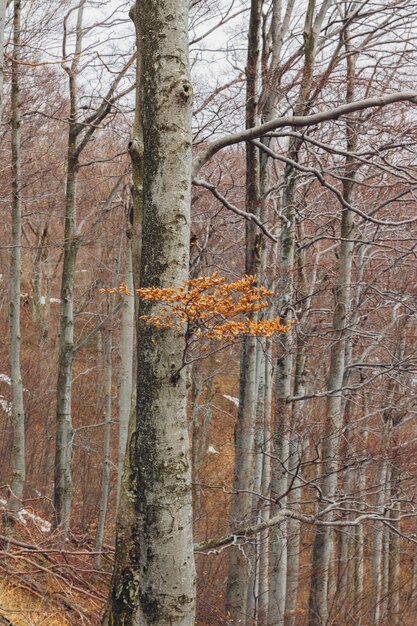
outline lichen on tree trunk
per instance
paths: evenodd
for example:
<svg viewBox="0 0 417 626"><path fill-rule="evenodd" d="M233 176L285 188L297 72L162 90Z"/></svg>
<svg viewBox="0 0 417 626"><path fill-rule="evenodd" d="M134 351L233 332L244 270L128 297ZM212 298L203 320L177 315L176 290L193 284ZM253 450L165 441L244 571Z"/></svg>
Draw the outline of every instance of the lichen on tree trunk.
<svg viewBox="0 0 417 626"><path fill-rule="evenodd" d="M186 414L186 369L183 365L186 332L170 329L158 329L141 321L138 328L138 366L136 420L136 436L131 438L124 483L135 503L136 518L130 520L131 552L124 567L120 569L116 555L116 571L120 573L113 577L111 596L104 624L165 624L188 626L194 625L195 607L195 578L192 529L191 472ZM146 0L136 3L136 20L141 25L140 42L141 81L139 102L143 131L143 195L133 200L142 202L143 214L140 283L142 287L170 287L180 285L188 276L189 253L191 175L191 88L188 64L188 2L184 0L166 0L162 2ZM159 303L146 301L139 303L139 315L158 315ZM130 603L121 601L128 594Z"/></svg>

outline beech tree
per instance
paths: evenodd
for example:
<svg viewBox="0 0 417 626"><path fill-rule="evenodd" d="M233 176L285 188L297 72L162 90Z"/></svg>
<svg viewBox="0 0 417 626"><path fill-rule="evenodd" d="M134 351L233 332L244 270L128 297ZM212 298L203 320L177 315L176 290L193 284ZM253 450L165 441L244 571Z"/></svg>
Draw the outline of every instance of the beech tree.
<svg viewBox="0 0 417 626"><path fill-rule="evenodd" d="M20 333L21 266L21 234L22 191L21 152L21 111L19 82L20 71L19 62L21 58L21 5L20 0L14 0L13 9L13 56L11 93L12 105L12 163L13 177L12 190L13 194L12 203L12 245L10 269L10 364L12 393L13 445L13 475L11 484L10 505L13 510L21 507L23 491L25 484L25 421L23 397L23 386L20 360L21 356Z"/></svg>
<svg viewBox="0 0 417 626"><path fill-rule="evenodd" d="M127 445L135 460L129 479L136 509L137 521L131 530L140 546L139 552L123 574L124 581L114 580L109 613L105 622L109 624L146 624L165 623L193 625L195 617L195 579L193 545L191 493L191 474L186 417L186 379L183 364L184 334L175 329L154 329L142 321L138 328L138 381L135 437ZM191 173L191 128L192 90L189 77L188 56L188 0L169 0L163 3L147 0L136 3L136 19L140 29L140 104L143 133L143 215L140 287L162 287L177 286L187 278L189 259ZM156 315L161 305L146 301L139 304L139 314ZM137 589L120 589L120 582L130 586L139 585Z"/></svg>
<svg viewBox="0 0 417 626"><path fill-rule="evenodd" d="M123 93L118 90L120 84L134 60L132 56L117 74L99 103L86 115L80 118L80 66L85 32L84 19L86 1L82 0L79 5L68 12L64 21L63 65L68 77L70 108L70 114L68 120L68 140L63 264L60 299L60 325L58 359L57 392L57 413L56 442L54 476L54 503L58 523L65 532L69 529L73 488L71 471L73 434L71 401L72 395L72 368L75 351L74 338L74 296L76 261L82 238L77 219L77 201L76 190L81 156L99 127L110 113L114 105ZM67 49L67 22L76 10L75 38L74 49L72 53ZM95 220L96 224L109 211L121 184L120 177L108 197L100 215ZM126 88L127 93L132 89L129 84Z"/></svg>

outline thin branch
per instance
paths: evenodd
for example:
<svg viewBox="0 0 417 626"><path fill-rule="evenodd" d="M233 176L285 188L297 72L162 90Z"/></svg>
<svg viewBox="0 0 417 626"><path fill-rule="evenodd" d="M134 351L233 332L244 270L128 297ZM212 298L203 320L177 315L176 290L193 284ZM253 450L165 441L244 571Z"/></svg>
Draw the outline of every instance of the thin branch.
<svg viewBox="0 0 417 626"><path fill-rule="evenodd" d="M417 91L405 91L383 96L378 96L344 104L340 106L317 113L304 116L290 116L280 117L255 127L224 136L209 144L197 154L194 160L193 169L193 175L195 176L204 164L208 161L220 150L226 147L245 141L257 139L279 128L288 127L302 127L313 126L328 121L335 120L342 116L367 109L386 106L395 103L408 101L417 104Z"/></svg>
<svg viewBox="0 0 417 626"><path fill-rule="evenodd" d="M192 184L203 187L211 191L212 194L222 203L224 207L247 220L255 223L266 236L276 243L278 240L262 223L255 215L242 210L231 204L217 189L214 185L202 179L194 179Z"/></svg>

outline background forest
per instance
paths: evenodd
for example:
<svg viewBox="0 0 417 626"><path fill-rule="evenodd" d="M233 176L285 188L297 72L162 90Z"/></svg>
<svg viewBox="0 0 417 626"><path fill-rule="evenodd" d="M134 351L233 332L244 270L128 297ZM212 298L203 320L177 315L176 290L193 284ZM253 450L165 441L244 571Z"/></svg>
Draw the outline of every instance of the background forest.
<svg viewBox="0 0 417 626"><path fill-rule="evenodd" d="M191 454L193 523L198 625L243 624L247 626L414 626L417 612L417 357L416 348L417 154L416 133L417 3L410 0L177 0L188 8L193 117L193 168L189 249L189 280L214 275L232 284L249 275L272 293L266 307L232 319L261 325L278 316L290 332L214 333L215 325L228 320L224 308L216 318L188 318L187 349L181 357L187 380L187 426ZM140 287L142 168L141 142L151 142L147 125L141 138L141 117L152 81L134 50L153 27L130 10L132 2L83 0L0 0L0 213L3 226L0 251L0 624L99 624L106 605L115 557L116 519L130 509L123 495L133 458L131 446L137 383L147 373L137 368L138 299L126 293ZM158 229L144 210L143 234ZM120 526L115 569L122 551ZM180 97L191 106L187 84ZM151 249L144 247L142 268Z"/></svg>

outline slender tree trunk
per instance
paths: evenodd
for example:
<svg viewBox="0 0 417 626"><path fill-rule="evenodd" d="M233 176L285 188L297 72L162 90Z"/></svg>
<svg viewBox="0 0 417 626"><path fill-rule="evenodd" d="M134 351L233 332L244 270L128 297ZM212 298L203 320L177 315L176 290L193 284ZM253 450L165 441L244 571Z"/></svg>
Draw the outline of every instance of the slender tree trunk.
<svg viewBox="0 0 417 626"><path fill-rule="evenodd" d="M287 523L287 580L285 605L286 611L284 622L285 626L296 626L297 620L297 606L300 558L300 521L290 518ZM302 461L302 453L301 436L298 430L303 421L303 413L305 402L299 401L293 407L291 419L292 423L290 431L289 454L288 470L292 488L288 495L288 506L293 510L299 510L301 497L300 465ZM306 345L302 338L298 337L295 369L294 396L302 396L306 393L307 365Z"/></svg>
<svg viewBox="0 0 417 626"><path fill-rule="evenodd" d="M73 488L71 467L73 434L71 401L72 383L72 368L74 356L74 295L76 259L81 240L77 231L76 188L80 157L82 152L88 144L94 133L111 110L117 87L132 61L133 57L118 74L106 95L94 113L80 122L80 113L78 105L78 87L84 30L83 17L86 0L81 0L78 7L75 35L75 47L70 66L65 63L63 66L68 75L69 85L70 114L68 121L67 169L63 267L61 281L60 320L60 329L58 353L56 445L54 487L54 504L56 512L56 524L65 533L69 529ZM120 179L114 187L106 202L108 210L120 184ZM67 54L64 42L64 54Z"/></svg>
<svg viewBox="0 0 417 626"><path fill-rule="evenodd" d="M191 476L186 409L186 371L183 360L185 345L184 334L174 329L157 329L140 320L138 335L137 434L133 443L129 482L134 492L137 517L132 533L136 535L136 551L121 573L116 559L117 579L113 578L110 604L106 624L170 624L174 626L193 626L195 610L195 580L192 525ZM191 173L191 89L188 64L188 0L167 0L163 3L142 0L136 4L137 23L141 24L141 81L141 106L144 142L143 217L141 287L170 287L180 285L188 276L189 252ZM139 315L157 315L161 305L153 302L140 302ZM134 596L131 604L121 600L127 585Z"/></svg>
<svg viewBox="0 0 417 626"><path fill-rule="evenodd" d="M254 461L253 498L252 509L257 512L257 522L263 521L263 513L264 503L263 498L259 498L258 494L261 493L263 468L264 447L265 391L265 341L259 339L259 345L257 351L257 381L258 385L257 394L257 404L255 420L254 455ZM249 625L257 622L257 613L258 603L259 563L260 536L255 536L252 541L252 557L250 567L250 576L249 580L246 612Z"/></svg>
<svg viewBox="0 0 417 626"><path fill-rule="evenodd" d="M137 623L136 618L139 601L139 526L137 522L136 501L136 478L137 474L136 459L137 426L136 421L137 389L137 345L134 341L131 404L123 471L122 475L116 527L116 555L110 588L109 597L102 621L103 626L130 626ZM132 276L134 289L139 289L140 283L142 241L143 195L143 173L144 167L141 92L142 61L141 46L141 24L138 18L138 13L134 4L129 14L135 26L137 55L136 62L135 119L132 131L132 139L129 145L132 169L132 177L131 194L132 198L131 227ZM137 331L138 305L135 299L134 314L134 329Z"/></svg>
<svg viewBox="0 0 417 626"><path fill-rule="evenodd" d="M271 512L272 516L276 515L281 507L286 507L287 501L286 495L288 485L289 441L289 407L286 399L291 396L292 386L292 368L293 362L292 345L293 339L290 332L279 337L275 390L276 388L275 423L273 438L273 450L271 488L271 496L275 501ZM279 295L278 312L284 324L291 318L291 311L294 283L295 221L294 203L295 197L295 176L290 166L285 173L286 183L283 202L280 241L279 246L279 275L277 289ZM278 626L284 623L286 589L287 581L287 522L285 521L271 531L270 550L270 573L271 577L270 590L269 620Z"/></svg>
<svg viewBox="0 0 417 626"><path fill-rule="evenodd" d="M378 623L385 625L387 623L388 615L389 589L389 567L390 561L389 557L390 539L390 531L385 525L383 528L382 540L381 579L380 602L380 622ZM386 497L389 497L389 486L391 482L391 465L388 463L386 477L387 484Z"/></svg>
<svg viewBox="0 0 417 626"><path fill-rule="evenodd" d="M331 350L328 383L328 389L333 392L327 401L322 450L323 458L323 477L320 484L323 499L319 504L319 511L328 506L326 499L334 497L337 486L337 463L344 405L342 389L346 363L346 345L348 334L352 269L354 220L352 211L343 206L340 235L341 240L335 292L335 304L333 320L334 339ZM313 550L309 606L309 626L321 626L327 623L328 613L329 568L333 549L333 533L330 527L316 528ZM353 199L355 173L354 159L347 155L343 191L344 198L350 203ZM347 81L346 102L354 101L355 68L355 56L347 55ZM357 143L356 126L353 120L348 118L346 124L346 134L347 150L354 153Z"/></svg>
<svg viewBox="0 0 417 626"><path fill-rule="evenodd" d="M103 377L104 369L103 365L104 361L103 340L103 330L101 327L96 334L96 364L97 373L96 380L96 414L99 419L101 419L103 413L104 399L104 382Z"/></svg>
<svg viewBox="0 0 417 626"><path fill-rule="evenodd" d="M134 296L123 295L123 302L121 326L121 343L120 347L121 359L119 397L119 437L118 460L117 499L117 506L119 506L120 494L127 441L131 408L132 389L133 379L133 356L134 334ZM131 235L127 236L125 282L131 294L134 293L131 239Z"/></svg>
<svg viewBox="0 0 417 626"><path fill-rule="evenodd" d="M262 472L261 493L267 497L270 497L271 455L272 451L271 440L271 425L272 403L273 379L274 374L272 363L272 341L267 338L265 352L265 395L264 410L263 433L263 463ZM268 624L269 590L269 529L260 533L259 542L259 562L258 585L258 625ZM262 521L267 521L270 517L270 503L264 503L258 517Z"/></svg>
<svg viewBox="0 0 417 626"><path fill-rule="evenodd" d="M0 0L0 121L1 121L3 109L3 95L4 73L4 52L5 30L5 24L6 14L7 0Z"/></svg>
<svg viewBox="0 0 417 626"><path fill-rule="evenodd" d="M49 249L47 249L45 262L46 268L45 291L45 303L42 308L41 315L41 335L43 340L48 343L50 331L50 313L51 305L50 301L51 297L51 255Z"/></svg>
<svg viewBox="0 0 417 626"><path fill-rule="evenodd" d="M392 626L399 626L401 614L400 597L400 587L401 583L400 576L400 536L395 532L390 532L389 536L388 553L389 558L388 573L388 595L387 622ZM401 512L401 508L398 502L398 493L399 471L394 465L391 471L390 494L390 499L393 504L389 515L393 519L397 518ZM391 521L392 528L399 530L399 522Z"/></svg>
<svg viewBox="0 0 417 626"><path fill-rule="evenodd" d="M382 524L377 524L373 532L371 566L371 591L370 596L371 600L370 611L370 623L376 626L380 624L382 586L382 578L383 574L382 570L383 542L384 529ZM385 488L387 472L387 461L384 460L379 463L380 467L377 470L378 482L380 486L377 494L376 511L382 514L386 493Z"/></svg>
<svg viewBox="0 0 417 626"><path fill-rule="evenodd" d="M23 389L20 360L20 304L21 282L21 141L21 121L19 79L20 69L18 62L20 58L20 26L21 4L20 0L14 0L13 37L12 85L11 89L12 109L12 171L13 175L12 188L12 243L10 269L10 357L12 400L13 446L13 470L9 503L10 508L15 510L20 508L25 484L25 422L23 398Z"/></svg>
<svg viewBox="0 0 417 626"><path fill-rule="evenodd" d="M328 389L336 391L329 398L327 404L327 411L323 447L323 454L324 464L323 468L322 491L324 498L333 498L337 485L337 460L342 420L342 392L336 390L340 390L343 381L345 348L343 343L349 306L349 291L351 279L351 266L352 244L347 240L352 237L353 218L350 211L343 209L341 235L342 239L340 255L338 283L336 289L336 303L333 327L337 339L334 343L331 354L330 373L328 384ZM333 545L333 537L331 529L327 527L317 528L314 541L309 616L310 626L321 626L327 622L327 597L329 577L329 566ZM327 501L319 503L319 508L327 507Z"/></svg>
<svg viewBox="0 0 417 626"><path fill-rule="evenodd" d="M74 299L75 269L78 244L76 237L76 184L79 165L76 144L79 131L77 127L77 73L82 44L82 29L85 0L82 0L78 8L75 52L71 68L68 72L70 95L70 110L67 159L66 198L64 236L64 255L60 296L60 324L58 356L57 403L57 418L54 486L54 504L56 515L56 523L65 532L69 530L73 487L71 467L73 435L71 399L72 391L72 366L74 354Z"/></svg>
<svg viewBox="0 0 417 626"><path fill-rule="evenodd" d="M105 523L107 514L109 490L110 484L110 449L111 427L112 409L111 405L112 395L112 334L113 312L113 300L111 294L108 309L107 327L105 349L105 415L104 438L102 479L99 517L96 535L95 546L96 551L100 553L102 549L104 538ZM95 567L99 570L101 563L101 555L97 554L95 561Z"/></svg>
<svg viewBox="0 0 417 626"><path fill-rule="evenodd" d="M41 292L42 286L42 263L47 255L47 251L46 247L48 234L48 223L40 230L31 228L36 237L36 241L35 248L32 255L32 268L31 277L32 299L32 316L34 321L37 322L41 319L42 306L47 306L46 293L43 305Z"/></svg>
<svg viewBox="0 0 417 626"><path fill-rule="evenodd" d="M252 495L254 475L254 442L257 394L257 337L244 337L240 365L240 383L239 406L235 435L235 459L233 489L235 493L232 503L232 527L241 524L244 520L248 520L252 510ZM246 617L248 590L250 570L249 547L230 549L228 578L226 592L226 612L231 621L246 623ZM246 127L250 128L256 125L258 108L257 104L260 54L259 41L261 24L262 0L251 0L248 51L246 74L247 78L246 109ZM256 148L251 144L246 145L246 206L248 211L259 215L259 156ZM258 274L261 260L262 238L252 221L246 221L246 265L245 269L247 274Z"/></svg>
<svg viewBox="0 0 417 626"><path fill-rule="evenodd" d="M276 380L276 396L274 442L274 453L272 467L271 494L277 503L274 513L287 504L288 468L290 453L289 439L290 432L289 408L287 401L292 389L293 351L293 340L292 333L281 336L278 350ZM278 312L284 323L291 318L293 302L295 258L295 219L296 173L292 165L288 164L285 169L282 215L279 248L279 275L277 288L279 296ZM271 532L271 577L269 619L273 624L284 624L286 604L288 553L287 532L288 521L285 522ZM295 115L305 115L308 111L313 75L318 35L329 3L325 0L315 19L315 0L309 0L304 25L304 64L299 93L295 108ZM288 27L288 20L294 5L289 2L280 28L281 8L279 1L273 5L273 24L277 32L275 36L279 50L282 45L283 34ZM290 139L289 156L293 161L298 161L301 145L300 141ZM269 103L269 115L273 114L275 108Z"/></svg>

